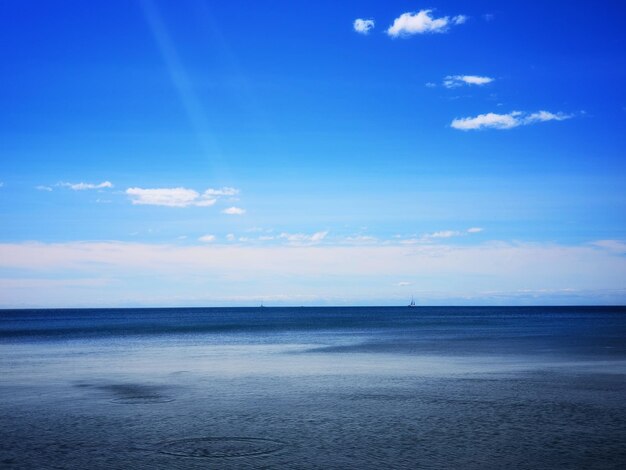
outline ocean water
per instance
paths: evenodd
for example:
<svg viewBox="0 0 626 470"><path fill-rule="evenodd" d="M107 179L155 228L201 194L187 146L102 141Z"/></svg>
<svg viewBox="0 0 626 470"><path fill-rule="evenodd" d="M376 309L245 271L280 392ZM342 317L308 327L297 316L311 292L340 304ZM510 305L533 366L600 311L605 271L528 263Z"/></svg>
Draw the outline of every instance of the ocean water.
<svg viewBox="0 0 626 470"><path fill-rule="evenodd" d="M626 307L446 308L264 308L13 310L0 310L0 468L183 469L309 468L538 469L626 469Z"/></svg>

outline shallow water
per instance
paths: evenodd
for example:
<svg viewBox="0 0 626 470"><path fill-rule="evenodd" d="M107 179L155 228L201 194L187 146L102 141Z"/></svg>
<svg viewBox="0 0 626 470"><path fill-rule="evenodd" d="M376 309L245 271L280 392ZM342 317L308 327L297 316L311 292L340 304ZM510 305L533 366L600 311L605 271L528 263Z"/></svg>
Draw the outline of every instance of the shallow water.
<svg viewBox="0 0 626 470"><path fill-rule="evenodd" d="M626 308L346 308L176 309L1 311L0 321L0 465L4 468L283 468L624 468L626 455Z"/></svg>

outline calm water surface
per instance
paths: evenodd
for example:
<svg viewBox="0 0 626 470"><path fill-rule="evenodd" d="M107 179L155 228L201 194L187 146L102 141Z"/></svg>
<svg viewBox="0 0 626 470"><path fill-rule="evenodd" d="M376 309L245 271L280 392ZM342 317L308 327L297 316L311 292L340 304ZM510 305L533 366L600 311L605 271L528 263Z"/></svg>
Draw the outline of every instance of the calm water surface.
<svg viewBox="0 0 626 470"><path fill-rule="evenodd" d="M369 308L346 308L0 310L0 468L443 468L484 469L508 467L526 469L625 468L626 456L626 307L504 308Z"/></svg>

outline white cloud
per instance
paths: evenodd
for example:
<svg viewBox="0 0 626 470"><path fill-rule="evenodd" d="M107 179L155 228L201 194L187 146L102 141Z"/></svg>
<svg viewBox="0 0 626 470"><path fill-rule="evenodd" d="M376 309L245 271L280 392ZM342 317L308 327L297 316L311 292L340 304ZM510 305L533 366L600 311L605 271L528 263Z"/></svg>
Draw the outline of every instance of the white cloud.
<svg viewBox="0 0 626 470"><path fill-rule="evenodd" d="M495 80L493 78L484 76L468 75L450 75L445 77L443 81L443 85L447 88L452 88L459 87L465 85L484 85L490 83Z"/></svg>
<svg viewBox="0 0 626 470"><path fill-rule="evenodd" d="M222 210L222 213L230 215L241 215L245 213L245 209L233 206Z"/></svg>
<svg viewBox="0 0 626 470"><path fill-rule="evenodd" d="M429 88L433 88L437 87L436 83L431 82L427 82L426 84L425 82L425 86Z"/></svg>
<svg viewBox="0 0 626 470"><path fill-rule="evenodd" d="M141 205L154 205L172 207L203 206L212 206L217 200L212 198L201 197L197 191L181 187L173 188L157 188L147 189L134 187L126 189L126 194L131 198L132 204Z"/></svg>
<svg viewBox="0 0 626 470"><path fill-rule="evenodd" d="M231 187L224 187L220 189L214 189L210 188L204 191L203 196L208 197L233 196L239 194L239 190L235 188Z"/></svg>
<svg viewBox="0 0 626 470"><path fill-rule="evenodd" d="M553 120L560 121L572 118L573 114L553 113L546 111L539 111L531 114L523 113L519 111L514 111L507 114L488 113L479 115L474 117L459 118L452 120L451 127L460 130L476 130L485 128L500 129L508 129L533 124L539 122L544 122Z"/></svg>
<svg viewBox="0 0 626 470"><path fill-rule="evenodd" d="M311 241L313 242L317 242L322 240L327 236L328 232L329 231L321 231L314 233L311 237Z"/></svg>
<svg viewBox="0 0 626 470"><path fill-rule="evenodd" d="M289 243L300 244L313 244L321 242L328 234L328 231L320 231L314 233L310 235L299 233L292 234L284 232L279 235L279 238L286 239Z"/></svg>
<svg viewBox="0 0 626 470"><path fill-rule="evenodd" d="M47 192L53 191L53 188L48 186L43 185L39 185L34 188L40 191L49 191Z"/></svg>
<svg viewBox="0 0 626 470"><path fill-rule="evenodd" d="M457 231L449 230L445 230L443 231L439 231L429 234L425 235L424 237L428 239L435 238L449 238L461 235L461 233Z"/></svg>
<svg viewBox="0 0 626 470"><path fill-rule="evenodd" d="M467 229L467 233L478 233L483 231L485 229L478 227L472 227Z"/></svg>
<svg viewBox="0 0 626 470"><path fill-rule="evenodd" d="M403 14L394 20L393 24L387 29L387 34L393 37L404 36L408 36L416 34L435 33L441 33L446 32L451 24L455 25L464 23L467 18L463 15L457 15L451 19L447 16L438 18L431 16L432 10L422 10L416 13L408 12Z"/></svg>
<svg viewBox="0 0 626 470"><path fill-rule="evenodd" d="M412 285L412 283L407 281L401 281L396 284L396 285L401 287L408 286Z"/></svg>
<svg viewBox="0 0 626 470"><path fill-rule="evenodd" d="M479 115L475 117L458 118L453 120L450 127L461 130L471 130L485 128L508 129L521 125L518 116L522 113L518 112L511 112L513 113L506 114L488 113Z"/></svg>
<svg viewBox="0 0 626 470"><path fill-rule="evenodd" d="M210 234L206 234L206 235L199 237L198 240L206 243L210 243L215 241L216 239L215 235Z"/></svg>
<svg viewBox="0 0 626 470"><path fill-rule="evenodd" d="M82 182L78 183L72 183L62 182L58 184L58 186L70 188L70 189L79 191L82 190L101 189L108 188L112 188L113 184L109 181L105 181L98 184L86 183Z"/></svg>
<svg viewBox="0 0 626 470"><path fill-rule="evenodd" d="M218 189L208 188L201 195L198 191L191 189L182 187L168 188L143 188L134 187L126 189L126 194L130 197L132 204L143 205L154 205L170 207L187 207L191 206L202 207L206 207L213 206L219 198L224 197L237 195L239 190L232 187L225 187Z"/></svg>
<svg viewBox="0 0 626 470"><path fill-rule="evenodd" d="M370 30L374 28L375 24L374 20L370 19L356 19L353 24L354 31L361 34L369 34Z"/></svg>
<svg viewBox="0 0 626 470"><path fill-rule="evenodd" d="M235 236L233 233L230 233L226 235L227 240L230 241L234 241L236 237Z"/></svg>

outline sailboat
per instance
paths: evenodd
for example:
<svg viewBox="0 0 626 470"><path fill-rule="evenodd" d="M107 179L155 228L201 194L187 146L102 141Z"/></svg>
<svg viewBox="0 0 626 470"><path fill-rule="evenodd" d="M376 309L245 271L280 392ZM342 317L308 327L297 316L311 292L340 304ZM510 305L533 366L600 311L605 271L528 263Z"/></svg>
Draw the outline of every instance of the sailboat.
<svg viewBox="0 0 626 470"><path fill-rule="evenodd" d="M412 296L410 304L409 303L408 307L416 307L415 300L414 302L414 297Z"/></svg>

